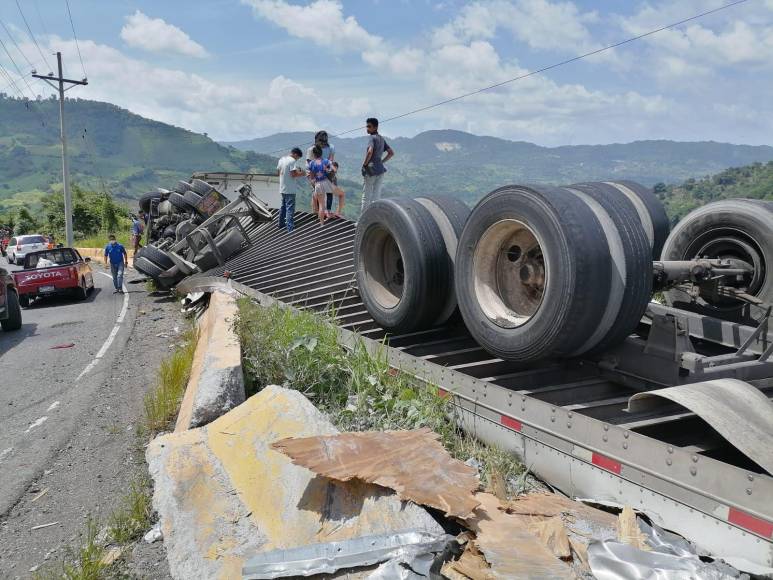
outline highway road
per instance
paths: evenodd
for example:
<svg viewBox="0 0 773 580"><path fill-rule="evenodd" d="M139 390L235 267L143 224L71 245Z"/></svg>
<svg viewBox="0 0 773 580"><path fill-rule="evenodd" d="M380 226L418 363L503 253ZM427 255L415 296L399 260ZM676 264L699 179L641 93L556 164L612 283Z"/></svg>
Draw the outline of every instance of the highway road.
<svg viewBox="0 0 773 580"><path fill-rule="evenodd" d="M75 429L87 422L92 399L105 380L112 359L124 346L134 323L136 311L130 294L114 294L111 279L100 266L94 266L95 288L86 301L80 302L70 297L56 297L37 301L23 311L23 328L16 332L0 332L0 519L14 506L32 481L43 473L53 457L69 439ZM5 265L5 259L0 258L7 269L14 270L19 267ZM140 293L141 287L133 286Z"/></svg>

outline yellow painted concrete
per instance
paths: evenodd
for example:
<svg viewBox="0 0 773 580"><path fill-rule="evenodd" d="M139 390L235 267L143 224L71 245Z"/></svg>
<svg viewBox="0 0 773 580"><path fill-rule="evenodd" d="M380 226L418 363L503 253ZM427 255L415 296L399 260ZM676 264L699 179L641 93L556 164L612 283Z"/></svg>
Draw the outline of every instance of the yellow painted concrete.
<svg viewBox="0 0 773 580"><path fill-rule="evenodd" d="M286 456L271 449L269 444L285 437L299 437L337 433L331 423L299 392L270 386L228 413L204 427L157 437L148 447L147 458L155 482L154 505L160 515L172 575L176 578L239 578L242 566L250 556L262 551L392 532L407 529L422 529L439 534L440 528L424 510L410 503L401 502L390 490L359 482L334 483L290 462Z"/></svg>

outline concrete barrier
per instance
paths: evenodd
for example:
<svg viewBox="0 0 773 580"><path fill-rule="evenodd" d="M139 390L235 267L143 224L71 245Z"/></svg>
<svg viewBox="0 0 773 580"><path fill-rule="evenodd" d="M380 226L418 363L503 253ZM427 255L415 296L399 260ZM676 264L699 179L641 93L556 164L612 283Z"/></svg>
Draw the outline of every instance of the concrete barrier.
<svg viewBox="0 0 773 580"><path fill-rule="evenodd" d="M197 323L199 334L192 365L191 374L176 422L175 432L202 426L214 420L243 402L245 398L245 389L241 361L241 351L239 341L232 329L232 324L237 312L237 305L233 296L220 292L213 292L210 298L209 305Z"/></svg>
<svg viewBox="0 0 773 580"><path fill-rule="evenodd" d="M146 456L154 483L153 506L159 514L171 575L177 579L240 578L243 564L252 556L264 551L408 530L442 533L442 529L426 511L413 503L400 501L389 489L356 481L334 482L293 464L288 457L270 448L270 443L288 437L303 437L337 433L336 429L314 405L298 391L270 386L207 426L157 437L148 446Z"/></svg>

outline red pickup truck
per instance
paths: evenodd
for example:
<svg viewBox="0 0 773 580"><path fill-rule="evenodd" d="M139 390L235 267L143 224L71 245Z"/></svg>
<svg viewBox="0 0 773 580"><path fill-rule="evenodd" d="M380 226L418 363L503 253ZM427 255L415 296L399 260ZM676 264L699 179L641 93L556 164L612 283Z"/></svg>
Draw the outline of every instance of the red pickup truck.
<svg viewBox="0 0 773 580"><path fill-rule="evenodd" d="M77 299L84 300L94 287L93 276L89 258L84 259L74 248L57 248L28 253L24 258L24 270L13 272L19 296L19 301L22 307L26 307L37 297L65 294L75 295Z"/></svg>

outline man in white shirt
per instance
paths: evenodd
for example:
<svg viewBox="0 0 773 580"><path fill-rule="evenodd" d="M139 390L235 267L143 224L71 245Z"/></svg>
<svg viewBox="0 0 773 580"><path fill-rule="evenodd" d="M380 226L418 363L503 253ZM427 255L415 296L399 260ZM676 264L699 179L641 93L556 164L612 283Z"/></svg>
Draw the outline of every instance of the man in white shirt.
<svg viewBox="0 0 773 580"><path fill-rule="evenodd" d="M279 190L282 200L279 216L279 220L278 224L280 229L287 229L288 233L292 232L294 225L293 219L295 208L295 199L300 187L299 182L300 178L304 177L306 173L303 168L303 164L299 162L303 154L301 150L296 147L287 155L279 159L277 167L277 174L279 177Z"/></svg>

